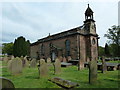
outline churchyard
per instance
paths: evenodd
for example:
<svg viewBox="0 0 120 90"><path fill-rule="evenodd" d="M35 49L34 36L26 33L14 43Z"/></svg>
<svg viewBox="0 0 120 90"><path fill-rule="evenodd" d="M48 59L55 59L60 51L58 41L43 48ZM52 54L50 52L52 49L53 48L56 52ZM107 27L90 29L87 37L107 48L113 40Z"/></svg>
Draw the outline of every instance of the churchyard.
<svg viewBox="0 0 120 90"><path fill-rule="evenodd" d="M115 70L107 71L105 67L104 60L102 65L103 69L101 70L97 70L97 68L93 66L96 65L96 61L95 63L94 61L89 63L90 65L90 69L87 67L79 71L78 70L78 66L76 65L71 65L67 67L61 67L61 63L59 59L55 59L57 60L55 62L51 62L50 59L47 59L46 62L42 59L36 62L35 58L30 61L28 61L26 57L16 58L12 57L11 60L6 59L6 56L5 59L1 60L0 61L0 75L5 78L9 79L14 85L15 88L66 88L59 85L61 85L69 84L69 81L71 85L75 84L74 88L118 88L119 86L120 79L118 79L119 74L118 70ZM70 85L66 85L68 86ZM115 62L116 64L116 61Z"/></svg>

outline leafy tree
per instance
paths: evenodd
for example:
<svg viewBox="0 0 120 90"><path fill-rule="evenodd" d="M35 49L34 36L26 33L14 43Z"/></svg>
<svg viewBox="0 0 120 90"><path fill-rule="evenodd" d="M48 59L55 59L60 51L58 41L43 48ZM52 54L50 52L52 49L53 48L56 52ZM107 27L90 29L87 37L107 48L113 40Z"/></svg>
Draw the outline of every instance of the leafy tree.
<svg viewBox="0 0 120 90"><path fill-rule="evenodd" d="M98 52L99 56L104 56L105 54L105 52L104 47L100 46L99 45L99 49Z"/></svg>
<svg viewBox="0 0 120 90"><path fill-rule="evenodd" d="M28 53L30 53L28 51L30 50L27 50L31 48L29 48L30 46L30 41L28 45L28 43L29 39L27 42L23 36L20 36L22 37L18 37L16 40L15 38L13 50L13 54L16 58L18 56L19 57L29 55Z"/></svg>
<svg viewBox="0 0 120 90"><path fill-rule="evenodd" d="M12 55L13 53L13 43L12 42L10 43L3 43L2 46L2 54Z"/></svg>
<svg viewBox="0 0 120 90"><path fill-rule="evenodd" d="M109 43L112 44L111 47L112 49L110 50L115 50L110 52L114 53L113 52L116 53L114 55L116 56L120 56L120 52L119 54L120 48L120 26L117 26L116 25L112 26L112 27L108 29L107 34L103 35L109 39ZM114 52L114 51L115 51L116 52Z"/></svg>
<svg viewBox="0 0 120 90"><path fill-rule="evenodd" d="M106 42L105 47L105 54L106 56L110 56L110 53L108 44Z"/></svg>

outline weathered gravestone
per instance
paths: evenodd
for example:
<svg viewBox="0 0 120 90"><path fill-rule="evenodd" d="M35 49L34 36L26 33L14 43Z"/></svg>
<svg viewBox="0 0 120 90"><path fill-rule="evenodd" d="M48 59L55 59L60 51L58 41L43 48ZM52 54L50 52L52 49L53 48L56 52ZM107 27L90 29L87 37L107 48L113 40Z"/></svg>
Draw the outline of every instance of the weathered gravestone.
<svg viewBox="0 0 120 90"><path fill-rule="evenodd" d="M105 57L102 57L102 73L105 73L107 70L107 65L105 61Z"/></svg>
<svg viewBox="0 0 120 90"><path fill-rule="evenodd" d="M4 89L5 90L9 89L7 88L15 88L14 84L12 83L13 82L8 79L1 77L0 78L0 90ZM13 90L15 89L11 89Z"/></svg>
<svg viewBox="0 0 120 90"><path fill-rule="evenodd" d="M61 78L57 77L55 77L51 79L48 80L51 81L64 88L69 89L76 87L74 86L79 86L79 84L74 82L68 81L70 80L65 80Z"/></svg>
<svg viewBox="0 0 120 90"><path fill-rule="evenodd" d="M44 59L40 59L40 64L39 71L40 77L44 77L48 76L48 69L47 64Z"/></svg>
<svg viewBox="0 0 120 90"><path fill-rule="evenodd" d="M32 59L30 63L30 67L35 68L37 64L36 59Z"/></svg>
<svg viewBox="0 0 120 90"><path fill-rule="evenodd" d="M8 65L8 69L11 73L15 75L16 74L22 73L22 62L20 58L17 57L15 58L14 59L9 61Z"/></svg>
<svg viewBox="0 0 120 90"><path fill-rule="evenodd" d="M60 56L57 58L62 62L63 62L63 58L64 57Z"/></svg>
<svg viewBox="0 0 120 90"><path fill-rule="evenodd" d="M91 84L95 84L97 80L97 61L93 60L89 62L89 83Z"/></svg>
<svg viewBox="0 0 120 90"><path fill-rule="evenodd" d="M9 60L7 56L5 56L4 58L3 56L3 62L4 60L6 64Z"/></svg>
<svg viewBox="0 0 120 90"><path fill-rule="evenodd" d="M63 57L63 62L67 62L67 61L65 57Z"/></svg>
<svg viewBox="0 0 120 90"><path fill-rule="evenodd" d="M47 58L47 63L51 63L51 58Z"/></svg>
<svg viewBox="0 0 120 90"><path fill-rule="evenodd" d="M23 68L24 67L29 67L29 63L27 59L25 57L22 61Z"/></svg>
<svg viewBox="0 0 120 90"><path fill-rule="evenodd" d="M71 56L68 56L67 59L68 63L71 59L72 60Z"/></svg>
<svg viewBox="0 0 120 90"><path fill-rule="evenodd" d="M54 73L57 74L61 73L61 63L59 59L57 57L54 64Z"/></svg>
<svg viewBox="0 0 120 90"><path fill-rule="evenodd" d="M11 71L12 69L12 63L11 65L12 61L13 60L9 60L7 64L8 71Z"/></svg>
<svg viewBox="0 0 120 90"><path fill-rule="evenodd" d="M12 54L11 59L11 60L15 58Z"/></svg>

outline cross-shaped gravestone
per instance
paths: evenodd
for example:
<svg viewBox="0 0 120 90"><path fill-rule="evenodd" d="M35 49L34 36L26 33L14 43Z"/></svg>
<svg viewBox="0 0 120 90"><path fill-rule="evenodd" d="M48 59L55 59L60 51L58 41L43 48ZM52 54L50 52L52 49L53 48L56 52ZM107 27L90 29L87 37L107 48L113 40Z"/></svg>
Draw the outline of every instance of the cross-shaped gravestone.
<svg viewBox="0 0 120 90"><path fill-rule="evenodd" d="M57 74L61 73L61 63L59 59L57 57L54 64L54 73Z"/></svg>
<svg viewBox="0 0 120 90"><path fill-rule="evenodd" d="M97 61L95 60L93 60L89 62L89 83L91 84L95 84L97 80Z"/></svg>

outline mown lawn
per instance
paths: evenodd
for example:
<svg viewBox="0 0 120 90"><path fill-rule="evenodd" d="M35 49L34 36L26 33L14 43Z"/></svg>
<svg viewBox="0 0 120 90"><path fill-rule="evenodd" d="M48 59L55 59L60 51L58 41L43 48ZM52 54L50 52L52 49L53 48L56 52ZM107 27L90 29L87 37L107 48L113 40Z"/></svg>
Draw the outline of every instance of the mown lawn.
<svg viewBox="0 0 120 90"><path fill-rule="evenodd" d="M56 85L56 84L49 81L47 80L50 78L55 77L59 77L63 79L68 80L75 82L79 84L79 86L75 88L118 88L118 81L120 81L120 79L118 79L118 70L116 71L108 71L107 73L103 74L102 75L101 71L98 71L98 80L96 84L97 85L91 85L87 82L89 81L88 78L88 69L86 68L83 70L79 71L77 70L77 66L69 66L71 67L63 68L62 66L62 70L61 74L57 75L52 74L54 73L53 70L54 70L53 67L50 67L50 69L49 76L45 78L39 78L38 69L36 68L24 68L22 73L18 75L14 75L16 76L10 74L10 71L9 73L6 67L2 68L2 75L0 72L0 75L9 79L13 82L16 88L61 88L60 86ZM5 66L6 65L3 61L3 65ZM2 62L1 60L0 63Z"/></svg>

